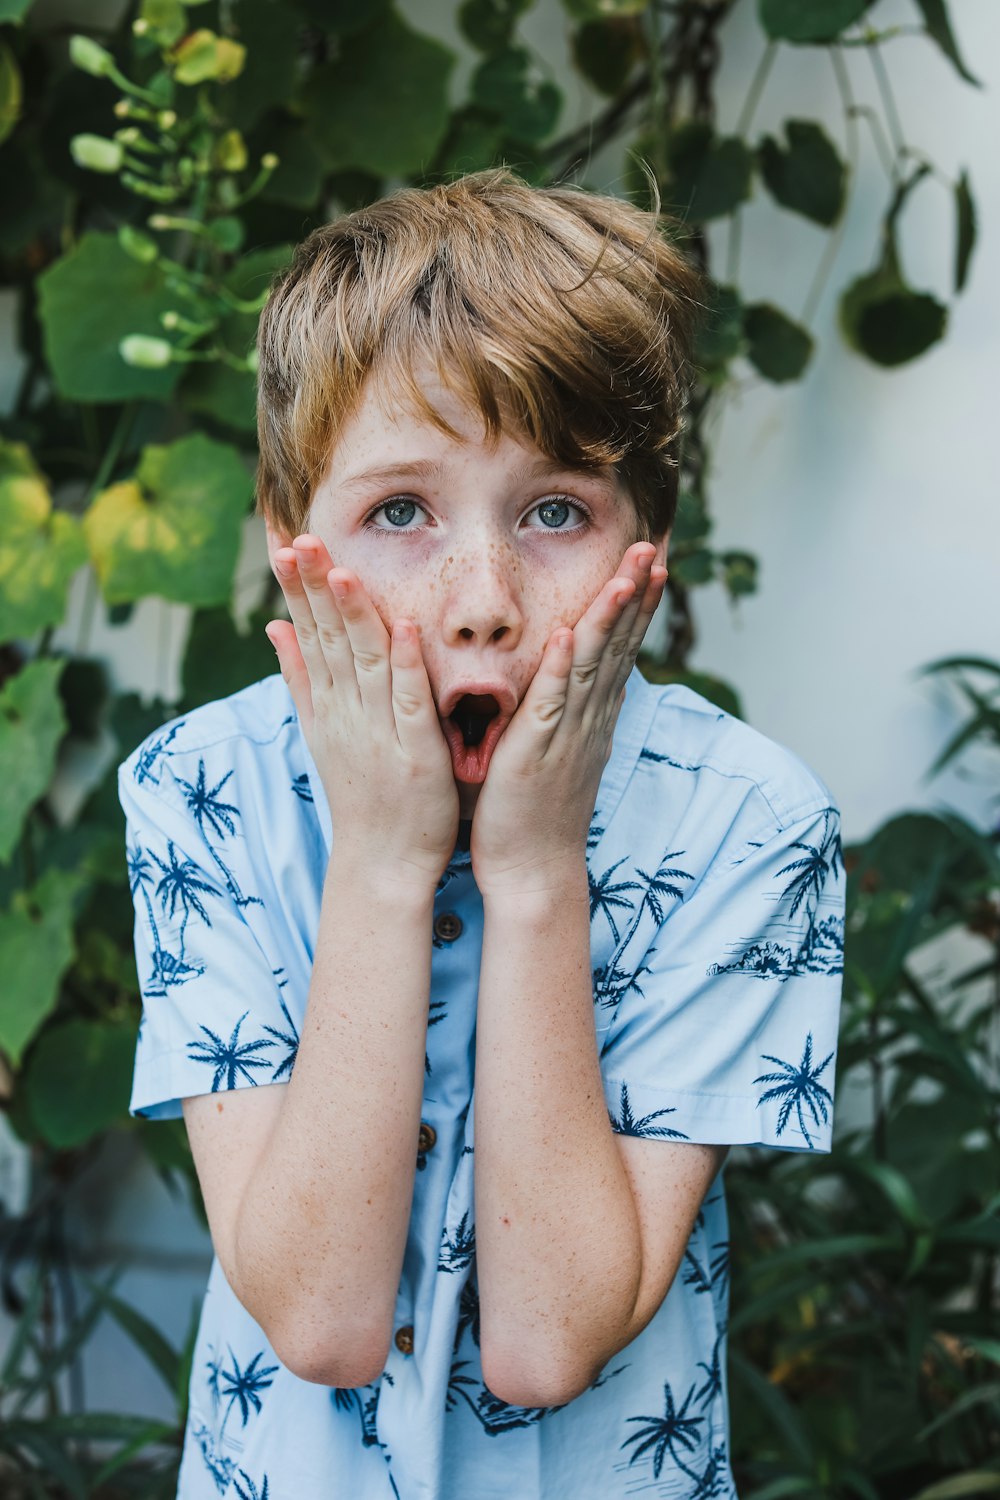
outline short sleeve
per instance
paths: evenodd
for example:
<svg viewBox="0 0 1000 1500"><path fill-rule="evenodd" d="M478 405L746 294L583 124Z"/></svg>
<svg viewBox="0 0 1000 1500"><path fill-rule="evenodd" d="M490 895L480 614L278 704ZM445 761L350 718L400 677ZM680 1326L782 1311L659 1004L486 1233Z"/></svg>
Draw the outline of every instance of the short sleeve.
<svg viewBox="0 0 1000 1500"><path fill-rule="evenodd" d="M200 755L161 761L155 778L148 773L140 748L119 767L118 790L126 822L126 852L133 904L135 954L143 1011L137 1042L130 1113L150 1118L177 1117L183 1097L288 1080L299 1037L282 995L281 971L267 951L273 946L266 904L257 891L232 764Z"/></svg>
<svg viewBox="0 0 1000 1500"><path fill-rule="evenodd" d="M687 897L670 876L670 855L657 875L663 919L639 964L629 963L616 1013L602 1044L601 1065L611 1123L618 1133L712 1144L745 1144L793 1150L830 1151L839 1014L843 974L845 880L838 809L829 804L715 862Z"/></svg>

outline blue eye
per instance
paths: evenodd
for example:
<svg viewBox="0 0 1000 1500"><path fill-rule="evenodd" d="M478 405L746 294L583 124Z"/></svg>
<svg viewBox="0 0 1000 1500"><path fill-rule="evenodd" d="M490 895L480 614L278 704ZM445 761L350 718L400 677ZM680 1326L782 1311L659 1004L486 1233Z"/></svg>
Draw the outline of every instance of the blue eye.
<svg viewBox="0 0 1000 1500"><path fill-rule="evenodd" d="M571 519L571 512L576 511L584 526L589 518L582 506L561 497L554 497L536 505L535 510L541 519L544 528L551 530L582 530L582 525L568 526L567 521Z"/></svg>
<svg viewBox="0 0 1000 1500"><path fill-rule="evenodd" d="M422 509L415 501L404 497L396 497L383 503L370 515L366 523L366 529L384 533L390 530L402 531L409 528L417 510ZM390 524L384 525L379 523L377 519L382 514Z"/></svg>

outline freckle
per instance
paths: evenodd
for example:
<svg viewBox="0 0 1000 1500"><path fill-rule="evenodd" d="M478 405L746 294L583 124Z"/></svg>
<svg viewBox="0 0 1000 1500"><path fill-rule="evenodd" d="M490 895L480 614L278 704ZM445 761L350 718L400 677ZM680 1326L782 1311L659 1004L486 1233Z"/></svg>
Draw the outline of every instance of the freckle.
<svg viewBox="0 0 1000 1500"><path fill-rule="evenodd" d="M217 1108L217 1112L222 1113L224 1108L222 1101L217 1101L216 1108Z"/></svg>
<svg viewBox="0 0 1000 1500"><path fill-rule="evenodd" d="M509 1226L510 1220L508 1216L504 1215L501 1218L501 1223L505 1225L505 1226Z"/></svg>

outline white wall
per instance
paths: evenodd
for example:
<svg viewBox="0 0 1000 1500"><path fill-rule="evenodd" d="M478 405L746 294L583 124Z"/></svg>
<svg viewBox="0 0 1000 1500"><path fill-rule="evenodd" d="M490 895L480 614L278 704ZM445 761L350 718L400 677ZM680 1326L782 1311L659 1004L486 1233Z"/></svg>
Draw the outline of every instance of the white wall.
<svg viewBox="0 0 1000 1500"><path fill-rule="evenodd" d="M750 550L762 560L760 594L731 607L720 584L696 591L698 644L691 664L734 682L754 727L794 749L827 780L841 806L845 840L857 842L899 809L949 803L983 826L987 785L950 774L925 785L922 776L961 718L958 697L912 679L915 668L952 652L1000 657L997 599L1000 524L995 477L998 291L993 269L1000 243L1000 11L991 0L952 1L960 45L983 90L966 85L930 41L903 35L885 48L905 135L950 178L969 168L981 232L966 292L953 306L947 341L910 366L884 373L847 350L836 331L836 293L872 265L888 185L862 121L858 173L831 278L812 325L819 347L804 382L777 388L745 372L740 392L730 398L715 431L710 489L716 547ZM207 1266L207 1239L188 1214L118 1144L91 1185L79 1221L79 1236L97 1258L125 1248L134 1258L122 1290L179 1339ZM829 234L775 206L760 188L744 214L739 280L748 299L771 299L797 317ZM112 629L97 615L88 649L107 655L118 687L174 696L186 616L178 607L148 599L127 629ZM844 130L826 52L782 48L751 130L754 138L791 116L821 118L846 152ZM902 222L903 263L913 284L949 301L954 232L949 189L928 179L911 200ZM87 1354L91 1404L125 1410L164 1410L159 1386L110 1328ZM741 0L726 23L719 97L722 130L734 127L762 47L754 4ZM522 34L565 77L567 24L558 0L540 0ZM403 7L415 24L456 44L451 0L409 0ZM249 604L264 573L261 527L249 521L241 567L240 602ZM606 150L585 177L590 187L613 191L620 183L622 155ZM864 52L844 54L859 100L877 103L874 75ZM78 648L85 585L80 575L58 643ZM871 19L913 28L918 10L906 0L881 0ZM562 128L586 117L594 96L573 81ZM728 230L717 224L710 235L714 274L724 274ZM0 399L10 400L15 374L0 365ZM980 755L969 768L985 778L992 763ZM928 973L945 962L937 949L925 956Z"/></svg>

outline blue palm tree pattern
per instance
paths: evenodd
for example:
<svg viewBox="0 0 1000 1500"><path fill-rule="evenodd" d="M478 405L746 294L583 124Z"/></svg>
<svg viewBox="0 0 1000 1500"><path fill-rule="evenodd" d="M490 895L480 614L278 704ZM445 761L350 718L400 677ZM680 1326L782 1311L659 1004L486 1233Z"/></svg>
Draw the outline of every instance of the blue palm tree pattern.
<svg viewBox="0 0 1000 1500"><path fill-rule="evenodd" d="M299 1036L295 1025L283 999L279 995L279 1004L287 1025L287 1031L265 1024L263 1029L272 1036L276 1042L283 1044L287 1049L285 1057L279 1063L274 1065L271 1078L272 1082L282 1081L286 1076L290 1076L296 1060L299 1043ZM282 971L275 971L276 975Z"/></svg>
<svg viewBox="0 0 1000 1500"><path fill-rule="evenodd" d="M160 784L159 777L153 774L157 762L164 757L176 753L167 749L186 722L182 719L174 723L167 731L144 743L137 758L135 768L135 780L141 785L148 781L157 786Z"/></svg>
<svg viewBox="0 0 1000 1500"><path fill-rule="evenodd" d="M811 1150L815 1146L807 1126L804 1112L808 1111L815 1129L828 1123L833 1103L832 1095L818 1080L833 1059L835 1053L831 1051L822 1062L814 1065L812 1058L813 1037L810 1030L805 1042L801 1061L797 1065L768 1054L761 1054L765 1060L775 1063L780 1071L760 1075L752 1081L756 1084L769 1083L775 1085L759 1097L757 1105L779 1099L783 1100L776 1124L776 1133L781 1136L794 1110L801 1132Z"/></svg>
<svg viewBox="0 0 1000 1500"><path fill-rule="evenodd" d="M239 1500L269 1500L268 1489L268 1479L266 1473L263 1479L262 1486L258 1487L242 1467L239 1472L240 1478L233 1481ZM245 1490L243 1484L247 1485Z"/></svg>
<svg viewBox="0 0 1000 1500"><path fill-rule="evenodd" d="M718 1334L714 1343L710 1361L697 1361L697 1367L705 1371L706 1379L702 1386L695 1393L695 1399L704 1407L708 1407L721 1394L723 1385L722 1350L727 1332L723 1328Z"/></svg>
<svg viewBox="0 0 1000 1500"><path fill-rule="evenodd" d="M215 883L200 877L204 874L194 862L186 858L179 860L173 842L168 840L166 863L150 850L151 857L163 872L163 876L156 888L156 893L160 898L164 913L173 920L178 905L182 907L183 915L180 931L181 957L184 953L184 933L193 909L207 926L212 926L208 912L200 899L201 893L219 897L220 893Z"/></svg>
<svg viewBox="0 0 1000 1500"><path fill-rule="evenodd" d="M232 1481L235 1470L235 1461L218 1451L212 1433L196 1416L191 1419L191 1435L199 1450L205 1467L220 1493L224 1493Z"/></svg>
<svg viewBox="0 0 1000 1500"><path fill-rule="evenodd" d="M468 1406L486 1434L492 1437L537 1423L559 1407L519 1407L500 1400L475 1376L459 1373L468 1366L469 1361L459 1360L452 1363L445 1409L452 1411L459 1397ZM475 1400L466 1386L476 1390Z"/></svg>
<svg viewBox="0 0 1000 1500"><path fill-rule="evenodd" d="M729 1270L729 1241L717 1241L712 1244L711 1249L717 1253L710 1257L707 1268L702 1265L689 1247L685 1251L684 1261L687 1267L684 1278L684 1284L692 1286L696 1294L709 1293L721 1285L724 1289L728 1282Z"/></svg>
<svg viewBox="0 0 1000 1500"><path fill-rule="evenodd" d="M817 909L828 880L834 880L843 868L842 846L837 809L828 808L823 811L823 836L817 844L795 839L789 847L804 850L805 855L782 866L773 877L775 881L793 871L792 877L774 899L776 908L787 907L787 920L773 926L790 929L794 936L792 944L758 935L750 944L733 944L736 956L732 961L711 963L706 974L736 973L785 981L795 975L806 973L843 974L844 916L833 914L822 920L817 920ZM805 928L796 920L801 907L805 911Z"/></svg>
<svg viewBox="0 0 1000 1500"><path fill-rule="evenodd" d="M614 919L613 908L634 912L634 903L627 898L627 894L643 889L637 881L627 880L613 882L611 878L622 864L626 862L625 855L595 879L588 868L587 872L589 890L591 923L600 914L606 918L616 944L620 943L620 933Z"/></svg>
<svg viewBox="0 0 1000 1500"><path fill-rule="evenodd" d="M218 1357L212 1345L209 1343L207 1350L208 1357L205 1361L207 1372L206 1385L212 1400L213 1409L217 1410L221 1400L220 1381L221 1383L223 1360Z"/></svg>
<svg viewBox="0 0 1000 1500"><path fill-rule="evenodd" d="M695 876L691 872L666 863L686 853L682 848L665 854L654 874L650 875L638 868L637 873L645 884L644 894L629 926L616 951L616 957L620 956L628 947L646 911L650 912L657 926L664 922L667 912L666 901L676 902L684 900L685 890L675 882L679 880L693 880Z"/></svg>
<svg viewBox="0 0 1000 1500"><path fill-rule="evenodd" d="M207 774L204 760L200 758L196 783L192 783L176 775L175 779L184 792L185 801L197 824L211 856L222 873L225 885L232 895L237 906L241 908L251 904L264 905L257 896L244 896L235 877L210 839L209 831L222 842L236 833L236 819L241 815L237 805L223 802L218 794L234 772L231 767L211 789L207 784Z"/></svg>
<svg viewBox="0 0 1000 1500"><path fill-rule="evenodd" d="M206 1034L208 1041L195 1040L186 1044L190 1058L215 1068L211 1092L217 1092L225 1079L225 1088L230 1089L236 1087L236 1079L241 1076L250 1084L255 1085L258 1081L250 1070L269 1066L268 1061L255 1055L262 1050L272 1047L274 1043L263 1038L243 1043L239 1041L240 1028L250 1012L246 1010L237 1022L227 1044L205 1024L199 1028Z"/></svg>
<svg viewBox="0 0 1000 1500"><path fill-rule="evenodd" d="M704 1416L686 1415L695 1395L695 1385L691 1386L680 1409L676 1407L670 1384L666 1383L664 1387L665 1412L663 1417L645 1416L629 1417L627 1421L647 1424L623 1440L622 1449L631 1443L637 1444L629 1460L630 1466L648 1450L653 1449L653 1475L658 1480L668 1453L675 1465L697 1483L701 1477L684 1462L678 1451L693 1452L700 1446L700 1429L705 1420Z"/></svg>
<svg viewBox="0 0 1000 1500"><path fill-rule="evenodd" d="M245 1367L241 1368L231 1347L230 1350L231 1369L221 1371L221 1399L229 1398L220 1430L220 1440L234 1406L238 1404L241 1420L241 1427L245 1427L249 1419L251 1408L258 1414L262 1408L260 1393L270 1387L279 1368L278 1364L261 1366L260 1362L264 1357L263 1351L258 1352Z"/></svg>
<svg viewBox="0 0 1000 1500"><path fill-rule="evenodd" d="M637 1119L633 1114L628 1095L628 1087L624 1082L621 1086L619 1113L617 1117L609 1111L609 1118L612 1128L618 1133L636 1137L689 1140L689 1136L683 1132L664 1126L655 1126L652 1122L660 1117L676 1112L676 1107L665 1107Z"/></svg>
<svg viewBox="0 0 1000 1500"><path fill-rule="evenodd" d="M174 954L163 946L158 925L146 887L153 884L155 878L152 868L141 847L137 844L128 848L127 859L132 897L141 896L146 909L153 946L152 971L145 987L146 996L163 998L170 986L182 984L204 972L203 967L188 962L183 954L183 934L181 954ZM154 855L157 863L166 868Z"/></svg>
<svg viewBox="0 0 1000 1500"><path fill-rule="evenodd" d="M691 1500L706 1500L710 1497L729 1494L728 1465L724 1441L712 1448L705 1467L691 1495Z"/></svg>
<svg viewBox="0 0 1000 1500"><path fill-rule="evenodd" d="M457 1324L452 1353L457 1353L466 1330L476 1347L480 1347L480 1306L478 1290L472 1274L462 1288L459 1302Z"/></svg>
<svg viewBox="0 0 1000 1500"><path fill-rule="evenodd" d="M302 801L310 804L314 803L308 772L302 772L294 778L291 784L293 793Z"/></svg>
<svg viewBox="0 0 1000 1500"><path fill-rule="evenodd" d="M470 1212L466 1211L462 1216L453 1234L449 1234L447 1224L442 1230L442 1242L437 1269L448 1274L468 1269L475 1253L475 1225L470 1220Z"/></svg>
<svg viewBox="0 0 1000 1500"><path fill-rule="evenodd" d="M376 1383L361 1387L333 1388L331 1393L334 1404L337 1409L346 1411L357 1410L361 1426L361 1442L364 1447L380 1446L377 1428L377 1413L381 1387Z"/></svg>

